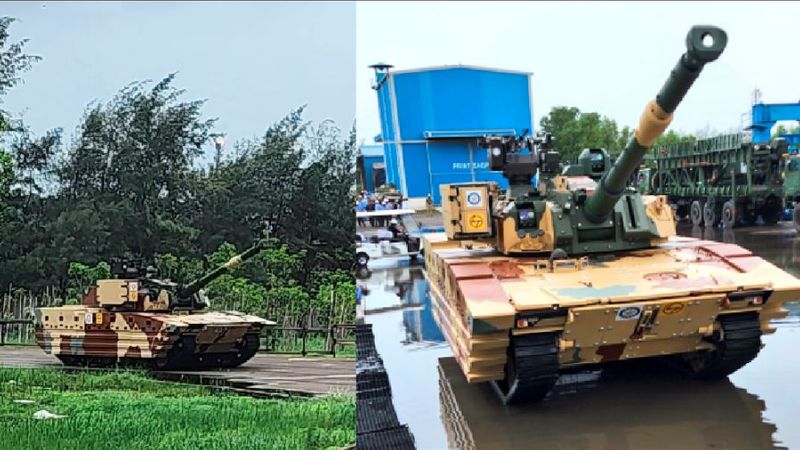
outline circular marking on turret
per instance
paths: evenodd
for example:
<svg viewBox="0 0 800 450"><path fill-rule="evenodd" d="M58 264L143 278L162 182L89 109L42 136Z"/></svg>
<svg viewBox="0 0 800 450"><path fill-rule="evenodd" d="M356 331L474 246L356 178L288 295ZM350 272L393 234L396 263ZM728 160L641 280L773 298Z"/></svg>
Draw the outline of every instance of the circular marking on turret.
<svg viewBox="0 0 800 450"><path fill-rule="evenodd" d="M629 307L624 307L619 310L616 315L616 320L630 320L639 318L642 312L642 306L627 306Z"/></svg>
<svg viewBox="0 0 800 450"><path fill-rule="evenodd" d="M469 191L466 196L467 204L472 207L477 207L482 206L483 200L481 193L478 191Z"/></svg>
<svg viewBox="0 0 800 450"><path fill-rule="evenodd" d="M483 218L481 214L472 214L469 218L469 223L472 228L479 228L483 227L483 222L484 224Z"/></svg>
<svg viewBox="0 0 800 450"><path fill-rule="evenodd" d="M685 303L678 302L674 303L670 303L661 308L664 314L669 315L677 314L681 312L685 307Z"/></svg>

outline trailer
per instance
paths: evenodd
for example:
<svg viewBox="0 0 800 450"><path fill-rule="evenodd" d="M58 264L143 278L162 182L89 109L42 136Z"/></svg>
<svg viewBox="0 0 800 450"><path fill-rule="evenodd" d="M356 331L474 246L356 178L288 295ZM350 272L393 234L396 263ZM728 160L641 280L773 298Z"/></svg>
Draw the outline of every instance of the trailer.
<svg viewBox="0 0 800 450"><path fill-rule="evenodd" d="M692 142L662 146L653 150L654 171L640 171L639 185L645 184L647 193L667 196L679 219L688 218L693 224L711 227L721 224L726 227L754 224L759 216L766 225L775 224L781 217L784 202L783 169L788 146L785 140L778 140L771 144L750 142L742 133L722 135Z"/></svg>

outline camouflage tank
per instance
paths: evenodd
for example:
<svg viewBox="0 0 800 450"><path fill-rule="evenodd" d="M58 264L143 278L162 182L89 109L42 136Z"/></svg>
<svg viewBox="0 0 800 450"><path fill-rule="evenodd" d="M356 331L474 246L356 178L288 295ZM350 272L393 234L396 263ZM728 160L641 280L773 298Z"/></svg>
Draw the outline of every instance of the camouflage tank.
<svg viewBox="0 0 800 450"><path fill-rule="evenodd" d="M252 358L259 348L261 330L276 323L255 316L232 312L202 312L209 304L201 288L263 249L263 242L259 243L191 283L181 285L153 277L152 268L144 269L136 265L120 264L115 270L117 279L100 280L84 294L80 305L40 308L35 311L35 331L37 344L47 353L54 355L67 365L92 366L142 366L161 370L178 369L229 368L238 366Z"/></svg>
<svg viewBox="0 0 800 450"><path fill-rule="evenodd" d="M800 280L737 245L677 236L674 215L664 196L643 195L625 186L649 148L669 125L673 113L706 64L719 58L728 40L724 30L710 26L695 26L687 33L687 48L654 100L647 105L632 139L610 168L589 165L565 171L548 135L522 138L486 136L479 143L488 150L490 167L509 180L509 190L501 196L496 183L465 183L440 185L445 232L425 235L426 273L429 278L434 314L468 382L490 382L505 403L523 403L544 399L564 371L601 368L608 362L658 356L676 363L697 378L723 378L758 356L762 334L774 332L768 321L785 316L784 302L800 299ZM599 162L606 159L604 152L589 152ZM530 183L537 171L540 181L535 190Z"/></svg>

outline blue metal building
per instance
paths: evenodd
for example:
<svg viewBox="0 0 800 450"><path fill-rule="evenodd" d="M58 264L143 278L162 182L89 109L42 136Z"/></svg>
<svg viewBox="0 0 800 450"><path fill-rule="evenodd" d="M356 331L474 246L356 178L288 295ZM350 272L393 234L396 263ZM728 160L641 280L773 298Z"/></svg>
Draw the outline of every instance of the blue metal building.
<svg viewBox="0 0 800 450"><path fill-rule="evenodd" d="M770 141L772 137L771 132L774 125L779 121L800 120L800 103L789 103L771 104L757 103L752 106L751 114L752 124L746 128L753 131L753 143L766 143ZM790 151L797 152L800 141L800 134L794 133L787 133L780 135L790 144Z"/></svg>
<svg viewBox="0 0 800 450"><path fill-rule="evenodd" d="M368 192L375 192L376 188L386 183L386 174L383 150L383 145L379 144L360 146L357 161L358 170L361 178L361 183Z"/></svg>
<svg viewBox="0 0 800 450"><path fill-rule="evenodd" d="M519 136L526 129L533 133L530 73L468 66L447 66L407 70L390 70L391 66L384 64L369 66L377 70L374 88L377 92L387 179L409 198L423 198L431 193L435 204L440 204L439 185L445 183L479 181L496 181L506 188L507 183L500 173L489 171L487 153L477 146L477 137L490 134Z"/></svg>

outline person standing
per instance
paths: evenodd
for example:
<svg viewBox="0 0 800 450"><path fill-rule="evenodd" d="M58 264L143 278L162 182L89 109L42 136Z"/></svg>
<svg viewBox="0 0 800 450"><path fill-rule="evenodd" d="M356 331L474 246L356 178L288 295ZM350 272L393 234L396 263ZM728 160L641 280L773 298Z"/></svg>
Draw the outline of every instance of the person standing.
<svg viewBox="0 0 800 450"><path fill-rule="evenodd" d="M359 195L356 202L356 212L366 212L366 208L368 201L363 195ZM357 221L358 225L362 227L365 226L365 218L358 218Z"/></svg>
<svg viewBox="0 0 800 450"><path fill-rule="evenodd" d="M379 198L375 205L375 210L376 212L380 211L384 211L385 209L384 205L380 198ZM384 225L384 218L382 217L375 217L376 220L375 223L377 227L383 227Z"/></svg>
<svg viewBox="0 0 800 450"><path fill-rule="evenodd" d="M369 199L365 208L366 212L374 212L376 204L373 198L369 198ZM375 226L375 218L374 217L368 219L370 226Z"/></svg>

